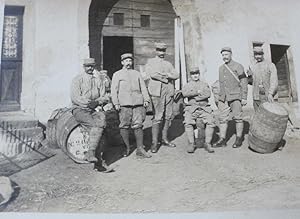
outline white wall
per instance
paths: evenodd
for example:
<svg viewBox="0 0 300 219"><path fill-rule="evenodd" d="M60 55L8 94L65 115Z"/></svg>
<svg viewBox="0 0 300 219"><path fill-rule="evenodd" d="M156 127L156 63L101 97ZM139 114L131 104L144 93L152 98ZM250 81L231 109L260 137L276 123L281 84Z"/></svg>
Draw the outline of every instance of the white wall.
<svg viewBox="0 0 300 219"><path fill-rule="evenodd" d="M0 0L0 33L4 32L3 31L4 14L4 12L5 0ZM2 42L2 40L3 36L4 35L0 34L0 42ZM0 51L2 51L2 43L0 45ZM1 65L1 59L0 61L0 67Z"/></svg>
<svg viewBox="0 0 300 219"><path fill-rule="evenodd" d="M184 1L172 0L175 11L182 19L185 25L185 37L188 67L199 66L206 81L212 84L218 77L218 68L222 61L219 49L224 46L232 46L234 59L242 64L247 68L250 63L251 55L250 49L252 41L263 41L269 43L291 45L297 80L298 95L300 91L300 77L297 73L300 69L300 30L297 23L299 19L298 10L300 3L296 0L277 1L261 0L237 0L217 1L199 0L195 1L189 0ZM23 70L22 109L35 114L40 121L46 122L52 111L57 108L70 105L69 91L72 78L81 71L82 59L89 55L88 40L88 11L91 0L6 0L5 4L25 5L24 23Z"/></svg>
<svg viewBox="0 0 300 219"><path fill-rule="evenodd" d="M220 53L220 49L225 46L230 46L233 50L233 59L239 62L247 69L252 60L251 46L253 41L259 41L270 44L290 45L293 57L297 82L298 96L300 89L300 75L296 73L300 70L300 44L299 40L300 36L300 31L297 22L300 18L298 10L300 7L300 2L296 0L277 1L263 0L236 0L218 1L214 0L210 1L206 0L190 1L184 2L177 0L172 0L178 15L182 17L186 22L185 26L186 32L185 36L186 51L195 57L190 59L188 65L196 65L200 67L205 80L211 83L218 79L218 68L223 63ZM248 106L252 106L252 87L249 86ZM267 58L270 58L270 51L265 51ZM198 18L200 22L196 22Z"/></svg>

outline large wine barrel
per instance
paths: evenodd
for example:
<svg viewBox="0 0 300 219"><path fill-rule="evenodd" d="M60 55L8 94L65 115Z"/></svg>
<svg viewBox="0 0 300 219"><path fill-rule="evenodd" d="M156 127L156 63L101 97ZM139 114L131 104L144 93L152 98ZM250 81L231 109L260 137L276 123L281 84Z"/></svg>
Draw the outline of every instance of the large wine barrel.
<svg viewBox="0 0 300 219"><path fill-rule="evenodd" d="M50 126L50 131L46 132L50 135L46 137L56 144L73 160L78 163L87 163L84 159L84 154L88 149L88 140L89 136L87 132L75 119L72 114L71 109L65 108L54 111L56 121L54 125ZM114 146L119 146L123 144L122 139L120 135L118 125L119 125L119 121L117 112L113 110L105 111L106 116L106 120L107 126L105 130L102 138L99 144L103 144L101 148L103 148L107 145Z"/></svg>
<svg viewBox="0 0 300 219"><path fill-rule="evenodd" d="M46 138L48 142L48 146L51 148L55 148L53 149L59 148L59 145L58 145L56 133L57 133L57 122L61 115L70 110L68 109L70 108L61 108L53 111L47 123L46 130Z"/></svg>
<svg viewBox="0 0 300 219"><path fill-rule="evenodd" d="M276 103L263 103L254 115L250 125L249 138L249 145L251 149L259 153L271 153L277 150L278 146L284 135L287 127L288 117L288 112L280 105Z"/></svg>

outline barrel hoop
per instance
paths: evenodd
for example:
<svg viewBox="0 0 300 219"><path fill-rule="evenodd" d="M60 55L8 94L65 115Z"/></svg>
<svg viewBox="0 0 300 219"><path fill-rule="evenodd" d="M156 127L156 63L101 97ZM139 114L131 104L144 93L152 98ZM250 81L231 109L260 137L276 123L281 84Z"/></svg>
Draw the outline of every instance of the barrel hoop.
<svg viewBox="0 0 300 219"><path fill-rule="evenodd" d="M286 126L288 121L288 117L284 120L280 120L276 118L269 118L264 115L265 114L258 113L254 116L253 120L261 122L263 121L263 123L267 124L267 125L275 128L286 129Z"/></svg>
<svg viewBox="0 0 300 219"><path fill-rule="evenodd" d="M271 120L276 119L281 119L286 120L288 117L288 115L279 115L269 111L262 106L264 105L261 105L261 108L260 106L258 111L260 115L261 114L265 115L265 116L270 118Z"/></svg>
<svg viewBox="0 0 300 219"><path fill-rule="evenodd" d="M256 151L260 153L271 153L277 150L279 142L277 143L269 143L257 138L249 133L248 139L250 147L251 148Z"/></svg>
<svg viewBox="0 0 300 219"><path fill-rule="evenodd" d="M47 122L46 135L46 139L47 139L49 143L49 147L52 148L59 148L57 140L56 131L57 120L50 120Z"/></svg>
<svg viewBox="0 0 300 219"><path fill-rule="evenodd" d="M263 124L258 124L256 125L252 125L250 128L250 132L248 133L252 133L256 138L263 139L267 142L270 143L275 143L280 141L284 135L284 132L275 132L273 128L272 133L274 133L274 135L269 135L269 138L267 134L268 130L270 130L270 127L266 126Z"/></svg>
<svg viewBox="0 0 300 219"><path fill-rule="evenodd" d="M287 124L286 124L279 126L274 125L276 124L269 125L271 124L266 121L257 119L253 119L253 122L251 124L252 127L262 127L266 129L270 129L274 130L278 132L284 132L286 130Z"/></svg>

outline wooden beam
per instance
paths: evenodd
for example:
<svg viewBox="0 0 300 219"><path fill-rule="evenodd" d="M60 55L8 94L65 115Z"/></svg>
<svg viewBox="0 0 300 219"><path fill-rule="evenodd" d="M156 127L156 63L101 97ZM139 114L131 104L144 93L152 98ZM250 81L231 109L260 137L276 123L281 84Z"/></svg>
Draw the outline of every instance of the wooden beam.
<svg viewBox="0 0 300 219"><path fill-rule="evenodd" d="M180 58L181 68L182 84L180 85L184 86L187 82L187 76L186 65L185 52L184 39L183 24L184 23L180 22L179 34L180 50Z"/></svg>
<svg viewBox="0 0 300 219"><path fill-rule="evenodd" d="M180 87L181 81L180 62L180 58L179 45L179 18L175 18L174 27L175 32L174 36L175 52L175 70L180 74L180 78L175 81L175 88L176 90L180 90L182 88Z"/></svg>

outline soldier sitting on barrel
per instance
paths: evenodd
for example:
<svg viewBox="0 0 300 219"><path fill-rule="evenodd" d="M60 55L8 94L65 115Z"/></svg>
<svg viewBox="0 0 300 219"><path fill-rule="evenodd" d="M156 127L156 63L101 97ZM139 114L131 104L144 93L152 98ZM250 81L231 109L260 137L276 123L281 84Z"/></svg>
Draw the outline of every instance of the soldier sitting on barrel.
<svg viewBox="0 0 300 219"><path fill-rule="evenodd" d="M110 167L108 167L101 157L96 158L95 153L97 147L101 139L105 125L106 127L105 115L102 107L106 104L110 102L110 97L106 90L105 83L101 80L99 72L95 68L95 61L92 57L84 60L83 67L85 72L78 75L73 79L71 89L71 99L73 106L72 113L76 121L84 127L88 131L89 135L89 148L85 155L85 159L90 162L97 162L99 158L100 163L105 171L110 171ZM102 169L98 167L98 170Z"/></svg>
<svg viewBox="0 0 300 219"><path fill-rule="evenodd" d="M184 116L185 131L188 139L188 143L187 153L193 153L196 149L194 138L194 126L195 124L199 132L198 136L203 144L205 138L205 148L209 153L213 153L214 151L211 146L211 142L213 135L215 123L214 122L213 111L209 105L208 100L211 95L210 89L207 83L200 81L200 72L198 68L193 68L190 73L191 77L191 81L189 82L183 87L182 92L183 97L188 97L188 102L184 110L185 111ZM199 145L196 147L202 147L203 145Z"/></svg>

